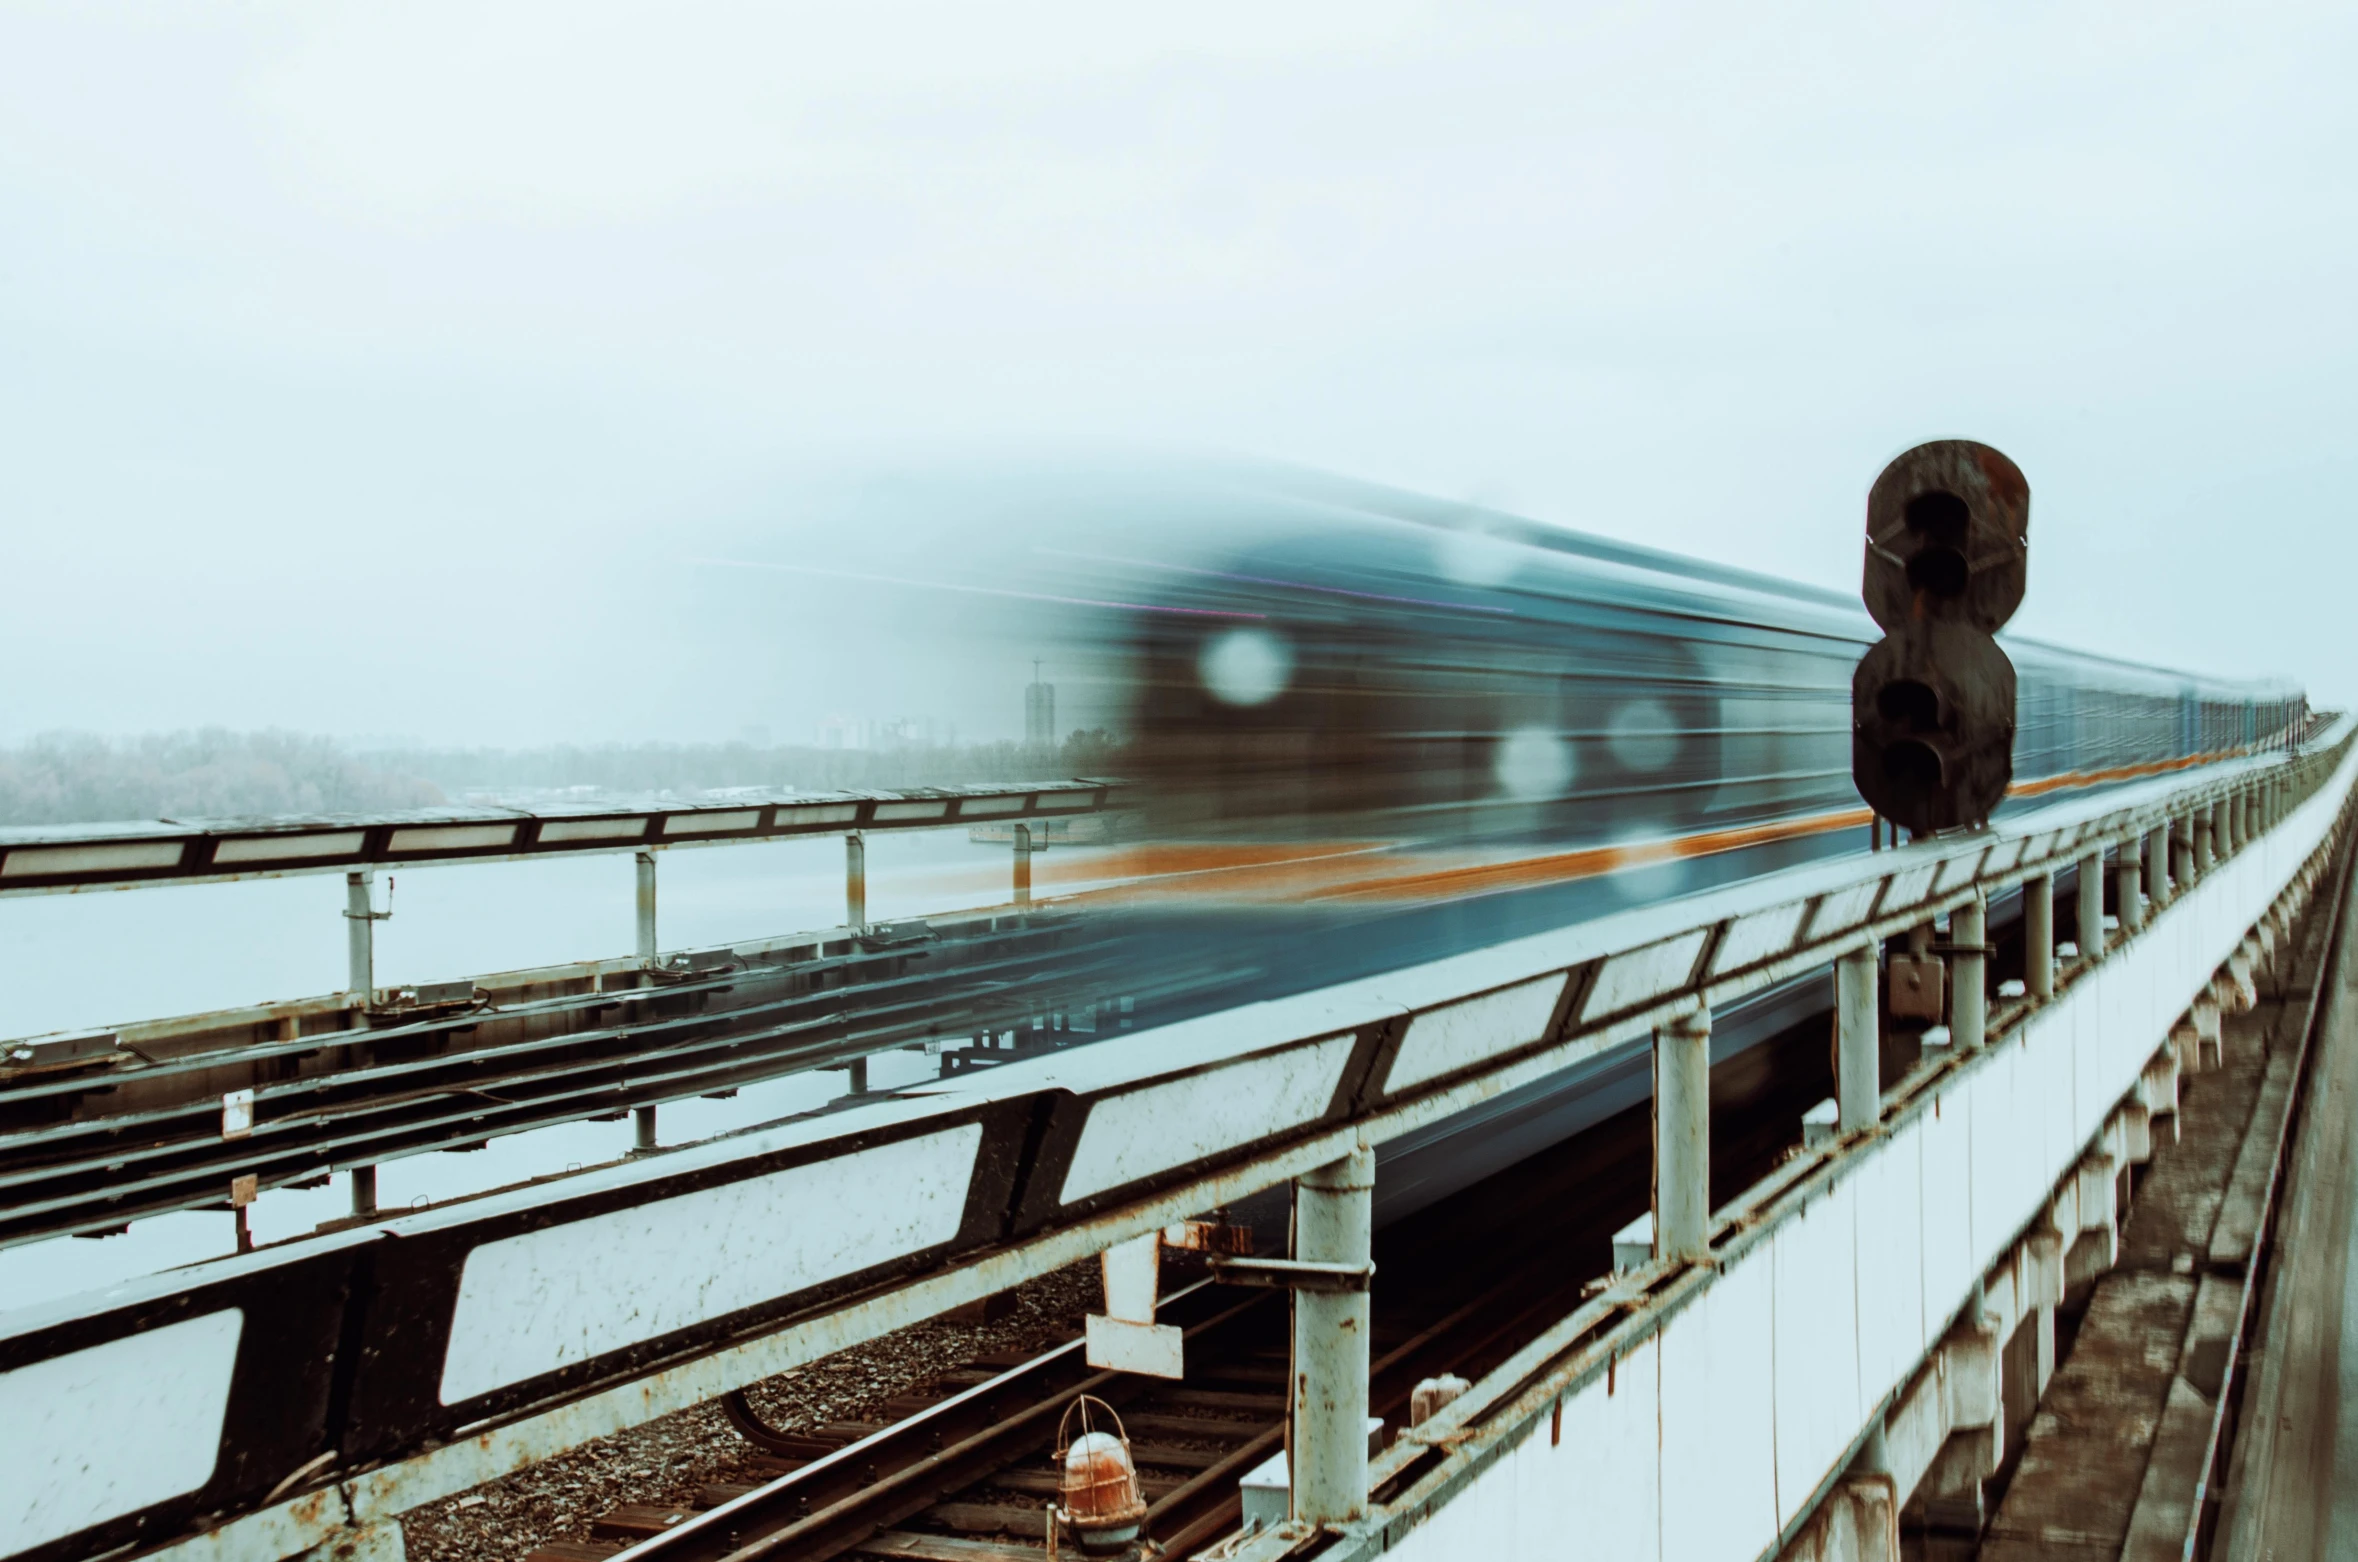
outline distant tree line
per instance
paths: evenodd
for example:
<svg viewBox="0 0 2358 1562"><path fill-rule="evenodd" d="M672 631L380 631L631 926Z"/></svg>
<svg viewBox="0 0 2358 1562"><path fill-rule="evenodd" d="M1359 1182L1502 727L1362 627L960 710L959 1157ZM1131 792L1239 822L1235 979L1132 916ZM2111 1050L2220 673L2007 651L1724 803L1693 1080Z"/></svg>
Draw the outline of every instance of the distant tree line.
<svg viewBox="0 0 2358 1562"><path fill-rule="evenodd" d="M442 788L414 772L391 771L356 757L326 738L276 731L249 733L204 729L116 740L75 733L49 733L0 751L0 824L35 825L136 819L381 811L429 806L446 801Z"/></svg>
<svg viewBox="0 0 2358 1562"><path fill-rule="evenodd" d="M572 788L627 795L698 793L741 786L825 791L987 783L1120 774L1122 748L1104 729L1074 732L1054 751L1008 742L868 751L728 744L623 744L506 749L371 746L358 750L328 738L276 731L249 733L206 729L119 739L72 733L48 733L0 751L0 825L40 825L139 819L318 813L362 813L417 808L478 797Z"/></svg>
<svg viewBox="0 0 2358 1562"><path fill-rule="evenodd" d="M807 746L759 746L747 743L564 745L533 749L372 748L357 757L385 772L429 777L453 797L549 788L585 787L616 794L685 794L739 787L790 788L805 791L865 790L1061 779L1119 772L1121 748L1108 731L1075 731L1054 751L1011 742L862 749L825 749Z"/></svg>

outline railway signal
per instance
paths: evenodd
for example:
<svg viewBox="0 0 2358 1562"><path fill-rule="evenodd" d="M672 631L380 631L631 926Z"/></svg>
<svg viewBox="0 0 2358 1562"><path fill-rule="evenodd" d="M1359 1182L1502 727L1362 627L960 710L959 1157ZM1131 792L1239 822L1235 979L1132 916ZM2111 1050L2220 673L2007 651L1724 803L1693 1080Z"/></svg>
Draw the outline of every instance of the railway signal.
<svg viewBox="0 0 2358 1562"><path fill-rule="evenodd" d="M2027 581L2028 486L2018 467L1996 449L1972 441L1941 440L1917 446L1889 462L1869 492L1862 596L1884 637L1862 657L1853 678L1853 772L1856 788L1877 814L1918 834L1983 823L2004 796L2012 777L2016 682L2014 668L1993 637L2020 605Z"/></svg>

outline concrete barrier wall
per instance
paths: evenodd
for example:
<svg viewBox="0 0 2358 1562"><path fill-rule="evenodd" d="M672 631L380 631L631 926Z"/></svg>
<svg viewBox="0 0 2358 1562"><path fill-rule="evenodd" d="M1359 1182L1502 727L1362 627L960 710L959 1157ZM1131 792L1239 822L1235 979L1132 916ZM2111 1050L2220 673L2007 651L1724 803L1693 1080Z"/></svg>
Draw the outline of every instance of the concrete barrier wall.
<svg viewBox="0 0 2358 1562"><path fill-rule="evenodd" d="M1417 1515L1394 1515L1368 1546L1418 1562L1488 1557L1745 1562L1776 1553L1849 1463L1866 1426L1919 1374L1986 1272L2011 1251L2100 1136L2167 1034L2330 831L2358 768L2354 750L2326 786L2262 838L2219 865L2136 936L1939 1085L1885 1118L1882 1132L1801 1184L1761 1226L1721 1244L1717 1276L1648 1329L1634 1330L1612 1359L1498 1442L1497 1458Z"/></svg>

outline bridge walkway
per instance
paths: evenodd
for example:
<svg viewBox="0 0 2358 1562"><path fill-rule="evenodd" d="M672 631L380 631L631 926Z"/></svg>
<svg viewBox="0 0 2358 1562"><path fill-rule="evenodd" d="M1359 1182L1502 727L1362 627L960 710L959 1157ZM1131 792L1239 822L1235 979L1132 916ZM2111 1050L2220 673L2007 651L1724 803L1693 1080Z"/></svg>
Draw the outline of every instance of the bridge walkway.
<svg viewBox="0 0 2358 1562"><path fill-rule="evenodd" d="M1984 1562L2159 1562L2180 1556L2203 1461L2272 1150L2285 1116L2310 986L2321 961L2325 917L2317 914L2303 931L2307 946L2279 970L2285 980L2260 983L2258 1007L2222 1023L2221 1067L2183 1077L2173 1144L2162 1145L2139 1179L2113 1267L2087 1278L2100 1262L2094 1233L2067 1260L2067 1296L2058 1318L2060 1365L2030 1419L2020 1455L1977 1552ZM1918 1543L1927 1559L1948 1554L1933 1533ZM1958 1556L1975 1554L1969 1541L1954 1548Z"/></svg>
<svg viewBox="0 0 2358 1562"><path fill-rule="evenodd" d="M2358 1134L2358 966L2349 959L2352 930L2345 924L2343 955L2325 1009L2276 1237L2277 1255L2263 1303L2249 1398L2242 1412L2243 1439L2236 1451L2215 1556L2288 1562L2358 1556Z"/></svg>

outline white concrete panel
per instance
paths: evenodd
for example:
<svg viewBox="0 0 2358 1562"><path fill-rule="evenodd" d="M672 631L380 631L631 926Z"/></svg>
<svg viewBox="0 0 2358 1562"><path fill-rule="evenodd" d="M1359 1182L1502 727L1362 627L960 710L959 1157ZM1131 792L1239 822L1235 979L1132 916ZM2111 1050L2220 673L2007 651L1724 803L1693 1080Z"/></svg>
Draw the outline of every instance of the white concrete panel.
<svg viewBox="0 0 2358 1562"><path fill-rule="evenodd" d="M1972 1244L1970 1122L1969 1105L1963 1093L1950 1086L1936 1094L1936 1109L1918 1114L1916 1121L1923 1146L1921 1210L1926 1309L1935 1329L1968 1290L1979 1264Z"/></svg>
<svg viewBox="0 0 2358 1562"><path fill-rule="evenodd" d="M1712 958L1711 973L1714 977L1741 969L1785 952L1793 946L1809 902L1800 900L1735 919Z"/></svg>
<svg viewBox="0 0 2358 1562"><path fill-rule="evenodd" d="M1397 1093L1542 1039L1569 978L1552 975L1418 1015L1412 1022L1385 1077L1384 1090Z"/></svg>
<svg viewBox="0 0 2358 1562"><path fill-rule="evenodd" d="M982 1129L968 1124L847 1155L484 1243L467 1254L439 1391L446 1405L947 1242L960 1227Z"/></svg>
<svg viewBox="0 0 2358 1562"><path fill-rule="evenodd" d="M1070 1202L1310 1123L1331 1106L1355 1038L1346 1034L1262 1055L1097 1101L1091 1108L1059 1197Z"/></svg>
<svg viewBox="0 0 2358 1562"><path fill-rule="evenodd" d="M645 815L613 819L567 820L551 820L542 824L539 839L543 844L601 840L640 839L645 835L646 821Z"/></svg>
<svg viewBox="0 0 2358 1562"><path fill-rule="evenodd" d="M365 839L364 831L352 831L320 834L300 833L231 839L218 842L212 861L217 866L223 866L316 857L326 857L360 852Z"/></svg>
<svg viewBox="0 0 2358 1562"><path fill-rule="evenodd" d="M879 822L900 822L947 817L948 800L920 800L883 803L876 804L871 817Z"/></svg>
<svg viewBox="0 0 2358 1562"><path fill-rule="evenodd" d="M0 1373L0 1539L0 1555L12 1555L196 1490L213 1476L244 1315L234 1307Z"/></svg>
<svg viewBox="0 0 2358 1562"><path fill-rule="evenodd" d="M1551 1449L1546 1478L1563 1496L1564 1523L1555 1533L1553 1546L1524 1550L1523 1555L1564 1555L1597 1562L1654 1562L1661 1557L1660 1361L1656 1341L1646 1340L1622 1357L1608 1382L1593 1382L1578 1399L1566 1401L1561 1445ZM1541 1534L1532 1538L1545 1544L1551 1537Z"/></svg>
<svg viewBox="0 0 2358 1562"><path fill-rule="evenodd" d="M466 825L411 827L392 831L386 849L395 853L422 851L482 849L507 846L513 843L519 825L514 823L487 825Z"/></svg>
<svg viewBox="0 0 2358 1562"><path fill-rule="evenodd" d="M1971 1137L1973 1253L1987 1255L2001 1245L2015 1220L2016 1188L2021 1179L2019 1133L2026 1119L2018 1112L2013 1085L2015 1047L2002 1044L1991 1049L1983 1064L1959 1089L1968 1106L1965 1115Z"/></svg>
<svg viewBox="0 0 2358 1562"><path fill-rule="evenodd" d="M1725 1271L1704 1295L1671 1318L1661 1333L1662 1555L1678 1562L1750 1562L1777 1533L1771 1267L1765 1247L1756 1247ZM1693 1500L1692 1494L1705 1491L1709 1500Z"/></svg>
<svg viewBox="0 0 2358 1562"><path fill-rule="evenodd" d="M1966 884L1979 873L1986 853L1974 852L1963 852L1949 858L1942 863L1934 884L1934 893L1945 893Z"/></svg>
<svg viewBox="0 0 2358 1562"><path fill-rule="evenodd" d="M1853 1174L1857 1282L1855 1303L1859 1322L1858 1362L1863 1402L1872 1403L1895 1388L1920 1357L1931 1338L1924 1308L1921 1212L1921 1136L1911 1127L1894 1136Z"/></svg>
<svg viewBox="0 0 2358 1562"><path fill-rule="evenodd" d="M1879 907L1879 914L1888 916L1914 906L1928 897L1934 880L1943 865L1937 861L1893 875L1890 890Z"/></svg>
<svg viewBox="0 0 2358 1562"><path fill-rule="evenodd" d="M1650 1339L1634 1347L1612 1370L1561 1401L1560 1413L1545 1412L1530 1433L1439 1511L1387 1549L1387 1556L1405 1562L1456 1562L1465 1558L1544 1558L1591 1562L1660 1562L1658 1353Z"/></svg>
<svg viewBox="0 0 2358 1562"><path fill-rule="evenodd" d="M1618 1013L1651 1001L1683 985L1691 974L1710 930L1701 928L1607 958L1583 1004L1584 1017L1598 1017Z"/></svg>
<svg viewBox="0 0 2358 1562"><path fill-rule="evenodd" d="M1869 914L1886 881L1873 880L1825 895L1811 926L1812 939L1824 939L1861 924Z"/></svg>
<svg viewBox="0 0 2358 1562"><path fill-rule="evenodd" d="M2069 1163L2077 1146L2074 1136L2076 1077L2066 1035L2050 1028L2029 1032L2027 1076L2041 1115L2039 1154L2042 1166L2049 1170Z"/></svg>
<svg viewBox="0 0 2358 1562"><path fill-rule="evenodd" d="M2067 1011L2046 1023L2057 1026L2059 1037L2070 1047L2073 1073L2074 1142L2082 1145L2100 1128L2110 1100L2105 1091L2106 1072L2099 998L2091 987L2084 982L2073 994Z"/></svg>
<svg viewBox="0 0 2358 1562"><path fill-rule="evenodd" d="M0 877L31 877L40 875L162 868L176 866L182 858L183 843L176 839L157 842L124 842L14 848L0 865Z"/></svg>
<svg viewBox="0 0 2358 1562"><path fill-rule="evenodd" d="M1772 1243L1776 1475L1779 1524L1800 1517L1818 1484L1834 1469L1863 1420L1858 1355L1856 1179L1845 1179L1821 1198L1811 1200L1799 1218L1780 1223Z"/></svg>
<svg viewBox="0 0 2358 1562"><path fill-rule="evenodd" d="M667 839L734 832L754 828L759 823L761 811L757 808L669 817L664 823L663 832ZM880 805L880 817L883 808L902 805ZM940 805L933 805L938 813Z"/></svg>
<svg viewBox="0 0 2358 1562"><path fill-rule="evenodd" d="M794 807L779 810L777 818L782 826L808 826L852 821L858 818L859 805L854 803Z"/></svg>

